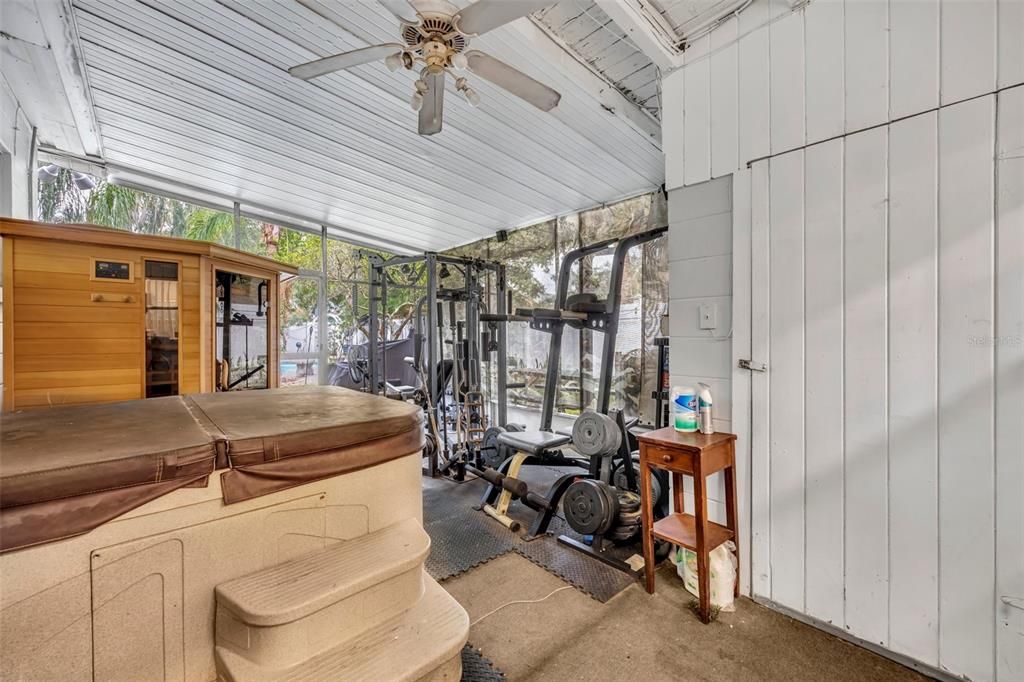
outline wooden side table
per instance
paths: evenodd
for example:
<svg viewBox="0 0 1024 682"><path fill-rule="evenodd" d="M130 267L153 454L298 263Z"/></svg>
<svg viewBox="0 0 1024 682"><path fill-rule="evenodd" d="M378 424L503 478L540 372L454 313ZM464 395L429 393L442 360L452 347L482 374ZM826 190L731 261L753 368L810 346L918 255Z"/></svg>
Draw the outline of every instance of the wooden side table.
<svg viewBox="0 0 1024 682"><path fill-rule="evenodd" d="M728 433L703 434L679 432L668 426L639 436L643 535L643 544L647 593L654 593L655 578L654 539L658 538L694 551L697 556L700 618L706 624L710 619L709 553L729 539L736 543L737 571L734 596L739 596L739 555L735 463L735 435ZM673 513L654 523L651 488L652 467L671 472L673 492ZM724 471L727 521L725 526L709 521L707 515L707 477L719 471ZM683 475L692 475L694 483L695 514L684 514L683 493Z"/></svg>

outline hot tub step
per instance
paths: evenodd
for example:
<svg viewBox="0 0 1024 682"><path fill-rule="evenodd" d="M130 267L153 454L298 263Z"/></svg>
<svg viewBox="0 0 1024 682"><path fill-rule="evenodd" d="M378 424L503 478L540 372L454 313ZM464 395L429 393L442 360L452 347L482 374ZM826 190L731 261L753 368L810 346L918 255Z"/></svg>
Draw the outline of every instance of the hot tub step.
<svg viewBox="0 0 1024 682"><path fill-rule="evenodd" d="M416 519L408 519L378 531L216 586L216 644L260 666L286 667L305 661L409 609L419 601L423 593L423 563L429 550L429 538Z"/></svg>
<svg viewBox="0 0 1024 682"><path fill-rule="evenodd" d="M429 551L430 539L416 519L407 519L381 530L331 546L321 551L218 585L216 589L217 603L237 616L240 621L249 625L264 627L281 625L300 619L343 599L422 565Z"/></svg>
<svg viewBox="0 0 1024 682"><path fill-rule="evenodd" d="M225 682L304 682L327 681L335 682L377 680L399 681L426 680L433 682L457 682L461 676L461 650L468 636L469 622L466 612L444 589L428 576L424 575L425 588L423 596L411 609L380 624L354 638L301 663L287 667L274 667L256 664L225 647L217 646L216 651L219 679Z"/></svg>

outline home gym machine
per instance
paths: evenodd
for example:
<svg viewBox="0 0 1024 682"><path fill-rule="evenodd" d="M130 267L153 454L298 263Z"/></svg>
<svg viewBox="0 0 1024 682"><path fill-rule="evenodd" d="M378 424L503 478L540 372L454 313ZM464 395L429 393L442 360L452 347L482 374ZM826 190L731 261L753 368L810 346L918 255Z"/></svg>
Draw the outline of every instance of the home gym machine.
<svg viewBox="0 0 1024 682"><path fill-rule="evenodd" d="M510 528L519 526L506 512L516 498L536 512L525 539L530 540L545 533L560 504L568 524L582 534L593 536L598 543L584 549L606 561L605 540L611 538L624 542L637 534L630 521L620 518L624 509L628 520L635 511L634 499L619 493L638 494L638 465L633 454L639 447L622 412L609 413L622 282L626 256L631 249L664 235L668 228L662 227L619 239L612 239L575 249L563 258L556 280L556 309L518 310L515 315L529 319L530 327L550 334L549 362L539 431L492 431L496 450L505 456L497 467L487 467L477 472L490 483L479 506L486 513ZM559 373L562 333L565 325L605 333L596 408L578 417L571 434L551 432ZM595 255L613 249L611 276L607 298L602 301L593 293L567 294L573 266L587 256ZM535 464L552 465L570 464L582 470L559 476L545 497L533 492L517 477L522 466ZM667 513L667 480L660 478L656 480L655 506L663 514ZM580 457L565 456L559 449L570 444ZM574 540L567 543L581 550L580 543Z"/></svg>
<svg viewBox="0 0 1024 682"><path fill-rule="evenodd" d="M507 291L505 267L501 263L432 253L384 258L374 254L366 254L369 262L369 334L367 372L370 391L398 398L418 400L424 408L427 433L425 452L427 463L424 473L433 477L449 473L461 481L467 463L478 463L484 432L492 421L487 414L487 399L482 388L483 362L490 362L492 353L497 355L494 422L505 423L507 411L507 368L506 327L497 320L506 320ZM389 380L387 353L381 353L380 324L389 284L394 282L390 273L393 268L402 268L406 278L421 281L425 272L425 294L417 301L414 312L413 355L403 360L416 370L420 386L414 387ZM484 280L489 273L495 274L497 311L488 313Z"/></svg>

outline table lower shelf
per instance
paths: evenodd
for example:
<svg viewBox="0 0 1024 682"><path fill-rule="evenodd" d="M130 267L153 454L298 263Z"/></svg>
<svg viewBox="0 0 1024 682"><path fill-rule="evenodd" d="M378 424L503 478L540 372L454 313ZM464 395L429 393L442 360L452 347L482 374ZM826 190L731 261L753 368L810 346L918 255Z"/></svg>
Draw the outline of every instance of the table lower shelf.
<svg viewBox="0 0 1024 682"><path fill-rule="evenodd" d="M655 522L652 529L653 535L661 539L694 551L697 549L696 519L692 514L675 513ZM708 520L707 525L707 535L705 539L705 550L710 552L717 547L727 541L733 539L733 531L726 527Z"/></svg>

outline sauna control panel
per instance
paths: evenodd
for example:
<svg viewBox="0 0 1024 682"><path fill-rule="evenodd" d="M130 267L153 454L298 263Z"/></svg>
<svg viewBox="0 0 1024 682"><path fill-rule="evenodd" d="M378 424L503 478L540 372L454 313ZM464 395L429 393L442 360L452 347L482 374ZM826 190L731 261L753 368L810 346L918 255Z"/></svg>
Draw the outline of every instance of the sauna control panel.
<svg viewBox="0 0 1024 682"><path fill-rule="evenodd" d="M95 279L128 281L132 281L131 263L118 261L98 260L94 260L94 270L93 275Z"/></svg>

